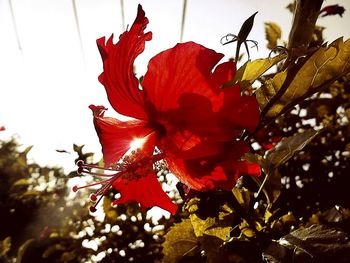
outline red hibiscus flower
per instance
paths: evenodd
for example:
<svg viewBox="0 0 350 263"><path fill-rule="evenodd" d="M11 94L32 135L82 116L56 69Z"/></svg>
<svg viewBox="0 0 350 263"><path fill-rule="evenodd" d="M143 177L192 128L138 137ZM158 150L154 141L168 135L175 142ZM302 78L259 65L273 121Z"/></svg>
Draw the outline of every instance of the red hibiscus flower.
<svg viewBox="0 0 350 263"><path fill-rule="evenodd" d="M140 4L136 19L130 29L122 34L116 44L113 43L113 34L106 42L104 37L96 41L102 57L104 71L98 78L104 86L110 103L116 112L134 118L130 121L122 121L104 116L105 107L90 105L94 115L94 123L102 148L106 170L111 172L107 180L102 181L103 187L91 198L97 201L97 195L102 195L111 185L120 192L121 198L114 203L118 204L133 201L139 202L143 207L158 206L175 214L177 208L163 191L153 170L153 164L163 160L174 175L183 183L192 189L199 191L208 191L216 188L232 190L238 177L242 175L260 175L260 166L239 160L249 149L246 143L235 139L246 129L251 131L257 126L259 118L258 104L254 96L241 96L239 85L223 88L223 84L231 80L234 76L236 70L235 63L231 61L216 65L224 56L193 42L183 43L160 53L150 60L148 68L140 87L139 82L133 71L134 60L145 49L145 42L152 39L151 32L144 33L148 21ZM143 140L143 144L138 150L120 159L130 148L130 144L135 138ZM80 172L90 172L93 167L79 162Z"/></svg>

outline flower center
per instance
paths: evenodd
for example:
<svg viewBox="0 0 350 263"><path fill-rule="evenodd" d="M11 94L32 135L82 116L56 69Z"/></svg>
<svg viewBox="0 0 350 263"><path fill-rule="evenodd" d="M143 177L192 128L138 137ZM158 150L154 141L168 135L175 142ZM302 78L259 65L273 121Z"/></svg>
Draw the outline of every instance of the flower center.
<svg viewBox="0 0 350 263"><path fill-rule="evenodd" d="M158 135L159 139L165 137L167 133L166 130L166 128L161 123L154 121L150 121L152 122L149 122L147 126L153 130L155 130L157 135Z"/></svg>
<svg viewBox="0 0 350 263"><path fill-rule="evenodd" d="M149 156L144 155L140 149L136 150L132 150L130 154L124 156L116 163L107 168L91 164L85 164L81 159L77 163L78 168L76 172L80 175L89 175L106 178L96 182L82 186L75 185L72 189L75 193L76 192L81 189L98 185L103 186L94 193L90 195L90 200L95 204L89 208L91 212L95 212L97 204L101 201L103 197L118 178L122 179L126 183L133 180L137 180L149 174L154 169L158 162L164 158L164 153L159 153Z"/></svg>

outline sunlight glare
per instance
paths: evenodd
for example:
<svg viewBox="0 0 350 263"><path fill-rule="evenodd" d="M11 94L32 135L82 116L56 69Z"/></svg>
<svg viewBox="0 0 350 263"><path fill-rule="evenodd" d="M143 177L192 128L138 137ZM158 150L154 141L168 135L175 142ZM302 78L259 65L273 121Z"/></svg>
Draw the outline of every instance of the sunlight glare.
<svg viewBox="0 0 350 263"><path fill-rule="evenodd" d="M143 144L144 144L146 139L144 138L135 138L130 144L130 150L135 150L141 148L142 148Z"/></svg>

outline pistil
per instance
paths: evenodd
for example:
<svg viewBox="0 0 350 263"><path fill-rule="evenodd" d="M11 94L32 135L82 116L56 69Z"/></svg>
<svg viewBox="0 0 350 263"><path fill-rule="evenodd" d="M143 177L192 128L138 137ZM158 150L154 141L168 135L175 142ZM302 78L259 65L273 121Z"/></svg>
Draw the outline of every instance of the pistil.
<svg viewBox="0 0 350 263"><path fill-rule="evenodd" d="M113 184L119 177L126 181L137 180L146 175L150 172L150 165L154 170L154 163L158 162L164 158L164 154L160 153L150 156L146 156L142 153L140 149L131 151L131 155L126 155L120 159L117 163L108 167L101 167L97 165L91 164L85 164L81 159L75 164L78 166L77 173L80 175L90 175L95 177L99 177L108 178L93 183L81 186L76 185L71 189L75 192L81 189L97 185L101 185L103 186L94 193L90 195L90 200L95 203L90 208L91 213L96 211L96 207Z"/></svg>

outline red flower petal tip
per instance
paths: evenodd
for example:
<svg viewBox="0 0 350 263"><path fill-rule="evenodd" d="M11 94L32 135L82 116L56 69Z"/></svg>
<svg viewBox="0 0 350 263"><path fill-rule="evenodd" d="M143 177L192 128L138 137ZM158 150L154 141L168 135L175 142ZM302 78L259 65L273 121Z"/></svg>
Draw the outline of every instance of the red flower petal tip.
<svg viewBox="0 0 350 263"><path fill-rule="evenodd" d="M90 105L89 106L89 107L92 111L94 116L97 117L103 117L104 113L107 109L106 107L99 105L100 106L96 106L92 104Z"/></svg>

